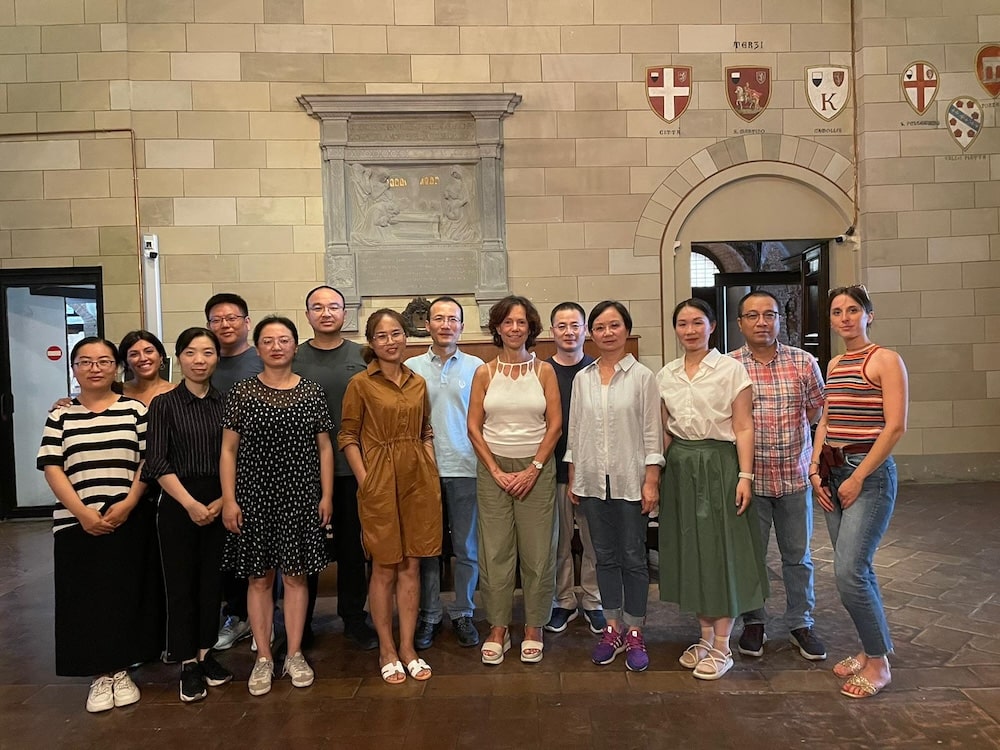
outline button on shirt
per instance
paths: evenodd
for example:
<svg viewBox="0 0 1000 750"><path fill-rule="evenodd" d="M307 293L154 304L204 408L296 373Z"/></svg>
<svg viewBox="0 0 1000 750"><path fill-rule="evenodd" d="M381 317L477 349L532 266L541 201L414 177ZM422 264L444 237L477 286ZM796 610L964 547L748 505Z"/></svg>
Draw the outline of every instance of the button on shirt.
<svg viewBox="0 0 1000 750"><path fill-rule="evenodd" d="M753 383L754 457L754 494L770 497L779 497L805 490L812 445L806 411L823 407L824 391L820 369L814 357L804 350L778 343L774 358L766 363L757 362L747 345L729 354L744 364Z"/></svg>
<svg viewBox="0 0 1000 750"><path fill-rule="evenodd" d="M573 493L579 496L604 498L608 479L612 498L630 501L642 501L641 489L645 476L645 466L664 465L663 446L659 395L653 373L629 354L615 364L615 370L605 394L598 361L588 365L578 373L573 382L565 460L574 465Z"/></svg>
<svg viewBox="0 0 1000 750"><path fill-rule="evenodd" d="M742 390L752 385L746 369L741 363L712 349L702 360L693 378L689 379L685 371L683 356L669 363L657 374L656 378L661 397L669 413L667 431L672 435L682 439L695 440L711 439L735 443L735 434L732 424L732 404Z"/></svg>
<svg viewBox="0 0 1000 750"><path fill-rule="evenodd" d="M467 420L472 382L476 369L484 363L480 358L457 351L445 361L430 349L426 353L411 358L405 362L411 370L425 379L431 407L431 421L434 433L434 445L439 473L441 477L476 477L477 458L468 435Z"/></svg>

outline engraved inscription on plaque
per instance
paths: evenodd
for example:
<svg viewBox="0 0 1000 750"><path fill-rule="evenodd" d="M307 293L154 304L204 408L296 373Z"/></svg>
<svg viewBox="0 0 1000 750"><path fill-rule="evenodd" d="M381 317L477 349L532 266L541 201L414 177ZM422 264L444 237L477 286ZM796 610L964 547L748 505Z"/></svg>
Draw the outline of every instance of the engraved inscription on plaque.
<svg viewBox="0 0 1000 750"><path fill-rule="evenodd" d="M396 243L417 244L470 244L479 242L482 235L474 166L457 164L443 167L439 165L397 166L350 164L350 191L349 195L351 223L350 242L355 245L376 246Z"/></svg>
<svg viewBox="0 0 1000 750"><path fill-rule="evenodd" d="M383 296L405 296L413 294L438 295L442 290L469 289L478 280L477 253L475 249L412 247L381 247L377 249L357 249L359 287L366 289L377 289Z"/></svg>
<svg viewBox="0 0 1000 750"><path fill-rule="evenodd" d="M352 119L348 125L348 139L352 144L366 143L425 142L464 142L475 141L475 123L468 118L458 119L426 117L410 118Z"/></svg>

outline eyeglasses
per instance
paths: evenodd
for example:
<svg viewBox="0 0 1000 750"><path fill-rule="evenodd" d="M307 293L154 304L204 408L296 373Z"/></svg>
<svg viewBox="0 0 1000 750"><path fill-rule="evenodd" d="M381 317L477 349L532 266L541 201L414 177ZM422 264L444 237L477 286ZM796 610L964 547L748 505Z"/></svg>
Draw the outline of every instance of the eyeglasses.
<svg viewBox="0 0 1000 750"><path fill-rule="evenodd" d="M321 314L325 311L335 313L344 310L344 305L337 303L333 303L325 305L317 303L309 306L309 311L315 314Z"/></svg>
<svg viewBox="0 0 1000 750"><path fill-rule="evenodd" d="M766 311L762 313L758 313L757 311L751 311L737 316L739 318L747 321L753 323L757 322L761 318L768 323L772 323L780 317L780 313L773 311Z"/></svg>
<svg viewBox="0 0 1000 750"><path fill-rule="evenodd" d="M99 359L97 360L81 359L73 363L74 366L83 370L88 370L93 369L95 365L100 370L109 370L114 368L118 363L112 359Z"/></svg>
<svg viewBox="0 0 1000 750"><path fill-rule="evenodd" d="M380 332L373 335L373 341L383 345L391 341L395 342L403 340L405 337L405 331L398 329L388 333L384 332Z"/></svg>
<svg viewBox="0 0 1000 750"><path fill-rule="evenodd" d="M261 347L268 348L277 345L283 348L291 345L295 343L294 339L288 335L276 338L261 338L257 344Z"/></svg>
<svg viewBox="0 0 1000 750"><path fill-rule="evenodd" d="M235 325L240 321L245 319L249 316L241 315L230 315L226 316L209 318L208 322L211 327L218 327L225 323L231 326Z"/></svg>
<svg viewBox="0 0 1000 750"><path fill-rule="evenodd" d="M870 299L870 296L864 284L856 284L854 285L838 287L830 290L829 297L831 300L835 297L853 291L861 291L866 298Z"/></svg>
<svg viewBox="0 0 1000 750"><path fill-rule="evenodd" d="M453 325L458 325L463 322L458 317L454 316L435 315L429 320L432 322L439 325L446 323Z"/></svg>
<svg viewBox="0 0 1000 750"><path fill-rule="evenodd" d="M578 323L560 323L553 326L553 330L559 333L565 333L568 331L575 333L577 333L583 329L583 325Z"/></svg>

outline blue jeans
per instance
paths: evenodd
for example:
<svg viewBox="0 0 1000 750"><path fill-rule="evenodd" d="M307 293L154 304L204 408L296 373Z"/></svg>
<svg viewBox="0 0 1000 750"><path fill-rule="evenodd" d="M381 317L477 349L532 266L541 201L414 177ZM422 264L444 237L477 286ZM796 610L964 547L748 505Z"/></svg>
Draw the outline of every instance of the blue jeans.
<svg viewBox="0 0 1000 750"><path fill-rule="evenodd" d="M810 543L813 530L812 489L808 488L803 491L776 497L753 495L752 502L758 515L763 549L766 556L772 523L782 562L782 574L786 595L785 623L790 631L814 626L812 611L815 606L814 572L810 549ZM767 617L765 609L762 608L743 614L744 624L765 624Z"/></svg>
<svg viewBox="0 0 1000 750"><path fill-rule="evenodd" d="M440 480L443 500L447 513L455 560L454 567L455 601L448 606L450 620L462 617L472 617L474 610L473 597L478 581L477 508L476 478L472 477L445 477ZM440 623L444 614L440 594L440 560L436 557L420 559L420 620L432 623Z"/></svg>
<svg viewBox="0 0 1000 750"><path fill-rule="evenodd" d="M646 554L646 534L648 517L641 513L641 503L609 498L580 497L580 506L587 519L596 558L597 579L605 616L610 620L622 621L626 627L641 627L645 621L649 589L649 575Z"/></svg>
<svg viewBox="0 0 1000 750"><path fill-rule="evenodd" d="M826 514L827 524L834 550L834 572L841 600L853 620L867 656L877 658L887 655L893 648L873 564L873 558L892 516L897 490L897 474L894 459L890 457L865 479L856 501L845 510L841 508L837 495L837 489L863 460L866 454L847 454L845 465L831 470L830 487L835 510Z"/></svg>

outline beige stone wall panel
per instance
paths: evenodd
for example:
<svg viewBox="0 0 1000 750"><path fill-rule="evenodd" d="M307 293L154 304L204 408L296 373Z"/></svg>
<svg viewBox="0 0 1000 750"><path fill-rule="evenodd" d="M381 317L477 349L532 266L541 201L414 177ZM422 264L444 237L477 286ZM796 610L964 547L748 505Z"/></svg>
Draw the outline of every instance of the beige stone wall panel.
<svg viewBox="0 0 1000 750"><path fill-rule="evenodd" d="M171 198L183 194L183 171L179 169L142 169L137 171L140 195L148 197L164 197Z"/></svg>
<svg viewBox="0 0 1000 750"><path fill-rule="evenodd" d="M165 258L178 255L217 255L221 252L219 235L220 231L218 227L200 227L148 226L148 231L158 235L161 249Z"/></svg>
<svg viewBox="0 0 1000 750"><path fill-rule="evenodd" d="M525 26L558 25L570 19L575 23L604 22L595 20L594 9L595 0L550 0L544 3L539 3L532 0L508 0L507 23L511 26Z"/></svg>
<svg viewBox="0 0 1000 750"><path fill-rule="evenodd" d="M295 197L239 197L237 201L237 223L241 225L253 225L257 226L270 225L301 225L305 223L305 212L304 199Z"/></svg>
<svg viewBox="0 0 1000 750"><path fill-rule="evenodd" d="M303 0L303 19L306 24L330 24L334 23L352 25L375 24L394 24L393 0L338 0L334 2L327 0Z"/></svg>
<svg viewBox="0 0 1000 750"><path fill-rule="evenodd" d="M64 110L71 111L94 110L108 110L110 106L110 96L108 84L102 81L89 81L85 82L67 82L60 84L61 105Z"/></svg>
<svg viewBox="0 0 1000 750"><path fill-rule="evenodd" d="M12 113L23 112L30 113L59 111L61 108L60 83L12 83L7 85L7 110Z"/></svg>
<svg viewBox="0 0 1000 750"><path fill-rule="evenodd" d="M585 243L585 223L553 223L546 226L547 245L551 249L571 249L583 247Z"/></svg>
<svg viewBox="0 0 1000 750"><path fill-rule="evenodd" d="M625 113L615 111L611 112L605 111L596 112L576 111L574 112L559 112L557 117L559 138L611 138L622 137L626 135L626 117Z"/></svg>
<svg viewBox="0 0 1000 750"><path fill-rule="evenodd" d="M174 53L170 54L171 70L171 78L175 80L202 81L239 81L241 77L241 54L234 52L193 52L191 53Z"/></svg>
<svg viewBox="0 0 1000 750"><path fill-rule="evenodd" d="M605 221L587 221L584 225L584 237L583 246L589 248L630 248L635 238L637 222Z"/></svg>
<svg viewBox="0 0 1000 750"><path fill-rule="evenodd" d="M652 0L594 0L593 4L594 20L595 24L650 24L652 20Z"/></svg>
<svg viewBox="0 0 1000 750"><path fill-rule="evenodd" d="M87 52L78 54L78 76L80 80L108 80L125 79L128 75L129 66L128 53L121 51L111 52Z"/></svg>
<svg viewBox="0 0 1000 750"><path fill-rule="evenodd" d="M1000 287L1000 261L992 260L991 261L967 263L962 265L963 283L964 288L981 288Z"/></svg>
<svg viewBox="0 0 1000 750"><path fill-rule="evenodd" d="M41 42L41 31L39 26L0 26L0 49L6 55L38 53L42 51ZM46 27L47 29L59 27Z"/></svg>
<svg viewBox="0 0 1000 750"><path fill-rule="evenodd" d="M256 48L255 28L254 24L214 24L189 24L185 26L186 32L186 46L177 51L185 49L189 52L254 52Z"/></svg>
<svg viewBox="0 0 1000 750"><path fill-rule="evenodd" d="M998 213L996 208L977 208L973 209L961 209L952 211L952 220L953 234L958 237L995 234L998 232ZM981 240L987 242L985 235Z"/></svg>
<svg viewBox="0 0 1000 750"><path fill-rule="evenodd" d="M68 24L55 26L41 26L41 51L45 53L88 52L102 51L101 38L101 26L94 24L85 25L79 24Z"/></svg>
<svg viewBox="0 0 1000 750"><path fill-rule="evenodd" d="M859 100L869 103L878 102L895 102L899 100L900 92L900 79L898 74L874 75L867 75L858 82L858 93Z"/></svg>
<svg viewBox="0 0 1000 750"><path fill-rule="evenodd" d="M910 185L914 183L929 183L934 181L934 160L929 157L913 157L909 158L881 159L867 159L861 165L860 170L861 178L866 185Z"/></svg>
<svg viewBox="0 0 1000 750"><path fill-rule="evenodd" d="M194 20L199 23L264 23L263 0L194 0Z"/></svg>
<svg viewBox="0 0 1000 750"><path fill-rule="evenodd" d="M953 425L953 401L928 401L926 402L911 402L907 411L907 429L915 429L949 427Z"/></svg>
<svg viewBox="0 0 1000 750"><path fill-rule="evenodd" d="M907 45L909 41L906 35L906 19L894 18L861 18L857 42L859 46L868 47L874 47L885 46L890 47Z"/></svg>
<svg viewBox="0 0 1000 750"><path fill-rule="evenodd" d="M651 21L655 24L668 24L672 23L687 24L718 24L731 22L722 18L723 8L726 3L719 0L709 0L705 2L691 2L687 0L653 0L649 4L651 8ZM760 0L751 0L746 4L758 6L758 14L756 20L760 20L759 12Z"/></svg>
<svg viewBox="0 0 1000 750"><path fill-rule="evenodd" d="M243 81L266 81L314 82L324 81L324 56L319 53L241 53L241 77Z"/></svg>
<svg viewBox="0 0 1000 750"><path fill-rule="evenodd" d="M134 226L106 226L98 228L100 256L135 256L137 251L136 246L136 238ZM91 230L79 230L83 231L93 231Z"/></svg>
<svg viewBox="0 0 1000 750"><path fill-rule="evenodd" d="M258 169L222 169L217 167L209 169L184 169L184 195L191 197L226 197L259 196Z"/></svg>
<svg viewBox="0 0 1000 750"><path fill-rule="evenodd" d="M574 167L572 168L545 168L545 193L551 195L586 195L619 194L629 192L629 177L627 167Z"/></svg>
<svg viewBox="0 0 1000 750"><path fill-rule="evenodd" d="M545 170L541 168L507 168L504 172L505 195L510 196L532 196L543 195L545 191Z"/></svg>
<svg viewBox="0 0 1000 750"><path fill-rule="evenodd" d="M1000 181L995 180L990 182L983 182L975 183L975 206L982 207L1000 206Z"/></svg>
<svg viewBox="0 0 1000 750"><path fill-rule="evenodd" d="M917 18L911 16L905 19L906 35L906 42L913 44L954 44L969 43L974 44L979 42L978 23L976 16L957 16L951 15L949 10L949 16L943 17Z"/></svg>
<svg viewBox="0 0 1000 750"><path fill-rule="evenodd" d="M260 169L260 196L285 196L294 197L322 195L321 170L317 169Z"/></svg>
<svg viewBox="0 0 1000 750"><path fill-rule="evenodd" d="M934 259L934 243L950 235L952 226L950 210L916 210L914 211L897 213L897 237L902 238L928 238L928 253L930 262L940 262Z"/></svg>
<svg viewBox="0 0 1000 750"><path fill-rule="evenodd" d="M436 0L434 7L434 21L436 25L502 25L508 23L507 6L507 0Z"/></svg>
<svg viewBox="0 0 1000 750"><path fill-rule="evenodd" d="M649 200L649 196L643 195L610 195L606 196L567 196L564 200L564 221L618 221L631 219L638 220L642 213L642 209Z"/></svg>
<svg viewBox="0 0 1000 750"><path fill-rule="evenodd" d="M510 140L521 139L555 139L557 135L557 117L556 112L549 111L545 112L539 111L523 111L519 108L517 117L508 119L503 122L503 129L505 140L509 145Z"/></svg>
<svg viewBox="0 0 1000 750"><path fill-rule="evenodd" d="M512 277L524 278L557 276L561 273L559 252L526 252L511 250L508 254L508 274Z"/></svg>
<svg viewBox="0 0 1000 750"><path fill-rule="evenodd" d="M992 289L978 289L974 290L975 302L975 314L983 316L995 316L1000 315L1000 288L994 288Z"/></svg>
<svg viewBox="0 0 1000 750"><path fill-rule="evenodd" d="M647 163L652 166L674 167L682 163L695 154L712 145L717 141L713 138L701 138L687 137L683 138L663 137L646 139ZM667 170L663 170L663 178L667 176Z"/></svg>
<svg viewBox="0 0 1000 750"><path fill-rule="evenodd" d="M970 207L974 205L974 183L944 183L942 184L918 184L913 186L914 192L914 209L918 211L937 208L944 209L949 209Z"/></svg>
<svg viewBox="0 0 1000 750"><path fill-rule="evenodd" d="M198 26L186 26L182 24L155 23L145 24L126 24L127 32L127 50L133 52L180 52L188 49L188 35L191 29L203 28Z"/></svg>
<svg viewBox="0 0 1000 750"><path fill-rule="evenodd" d="M152 225L166 225L173 224L174 220L173 199L168 197L139 197L140 222L143 224Z"/></svg>
<svg viewBox="0 0 1000 750"><path fill-rule="evenodd" d="M313 168L321 166L321 154L318 144L303 140L289 141L281 141L271 140L266 143L266 166L272 168Z"/></svg>
<svg viewBox="0 0 1000 750"><path fill-rule="evenodd" d="M13 5L17 25L52 25L81 24L85 22L84 7L84 0L46 0L42 2L38 0L14 0ZM10 19L10 23L14 24L14 19Z"/></svg>
<svg viewBox="0 0 1000 750"><path fill-rule="evenodd" d="M949 290L947 291L929 291L921 292L921 317L926 319L935 318L955 318L975 316L975 296L973 290Z"/></svg>
<svg viewBox="0 0 1000 750"><path fill-rule="evenodd" d="M887 186L875 185L873 186L862 186L861 191L861 202L868 210L877 211L911 211L913 206L912 193L912 185L899 185Z"/></svg>
<svg viewBox="0 0 1000 750"><path fill-rule="evenodd" d="M433 26L435 22L435 0L394 0L394 16L395 22L398 26L407 25L426 25Z"/></svg>
<svg viewBox="0 0 1000 750"><path fill-rule="evenodd" d="M255 51L266 53L334 53L334 29L327 25L275 24L255 26ZM381 30L382 42L382 50L373 50L385 52L385 36L384 27L348 27L355 30L358 39L363 40L371 36L371 29ZM359 51L346 48L342 51Z"/></svg>
<svg viewBox="0 0 1000 750"><path fill-rule="evenodd" d="M385 26L366 26L355 25L351 26L333 26L333 49L328 51L339 53L359 53L384 54L388 51L387 44L387 30Z"/></svg>
<svg viewBox="0 0 1000 750"><path fill-rule="evenodd" d="M267 83L248 82L234 83L195 82L190 84L193 109L200 110L249 111L270 111L270 90Z"/></svg>
<svg viewBox="0 0 1000 750"><path fill-rule="evenodd" d="M130 90L131 106L132 110L154 110L158 111L185 110L192 110L192 84L188 82L174 81L131 81L129 86ZM112 107L115 108L114 92L112 89Z"/></svg>
<svg viewBox="0 0 1000 750"><path fill-rule="evenodd" d="M530 54L553 53L560 51L560 29L555 26L521 27L480 27L473 26L460 28L460 49L463 54Z"/></svg>
<svg viewBox="0 0 1000 750"><path fill-rule="evenodd" d="M93 130L95 126L94 112L50 112L48 113L38 113L37 118L38 130L43 132L62 131L69 131L80 132ZM60 137L73 137L71 136L56 136Z"/></svg>
<svg viewBox="0 0 1000 750"><path fill-rule="evenodd" d="M44 172L44 198L49 199L93 197L110 197L110 184L108 170L63 170Z"/></svg>
<svg viewBox="0 0 1000 750"><path fill-rule="evenodd" d="M310 140L318 143L319 135L319 121L306 116L302 113L266 112L250 112L250 137L254 140Z"/></svg>
<svg viewBox="0 0 1000 750"><path fill-rule="evenodd" d="M287 253L284 248L276 247L272 251L278 254L269 254L233 256L238 258L239 275L240 281L293 281L314 282L317 278L317 258L322 258L321 254Z"/></svg>
<svg viewBox="0 0 1000 750"><path fill-rule="evenodd" d="M559 29L560 37L560 47L554 51L566 53L615 53L621 51L620 40L620 27L616 25L600 26L591 26L563 26Z"/></svg>
<svg viewBox="0 0 1000 750"><path fill-rule="evenodd" d="M495 83L422 83L423 93L430 94L446 94L491 93L503 93L505 84Z"/></svg>
<svg viewBox="0 0 1000 750"><path fill-rule="evenodd" d="M558 196L551 196L547 197L509 197L506 202L506 216L508 224L521 223L558 222L563 220L563 198Z"/></svg>
<svg viewBox="0 0 1000 750"><path fill-rule="evenodd" d="M643 82L617 82L616 89L617 98L616 102L618 110L643 110L649 106L646 96L645 85ZM697 93L693 94L697 99Z"/></svg>
<svg viewBox="0 0 1000 750"><path fill-rule="evenodd" d="M199 198L174 198L174 223L178 226L197 226L234 225L236 221L236 199L231 197Z"/></svg>
<svg viewBox="0 0 1000 750"><path fill-rule="evenodd" d="M556 276L524 279L511 276L511 289L513 293L523 295L529 298L540 308L547 302L555 304L565 300L574 300L579 299L577 277Z"/></svg>
<svg viewBox="0 0 1000 750"><path fill-rule="evenodd" d="M100 45L99 49L103 51L127 51L129 47L128 40L128 24L122 23L104 23L99 26L100 32Z"/></svg>
<svg viewBox="0 0 1000 750"><path fill-rule="evenodd" d="M519 252L548 250L547 233L547 225L542 223L530 224L510 224L507 235L507 244L509 248Z"/></svg>
<svg viewBox="0 0 1000 750"><path fill-rule="evenodd" d="M725 53L732 52L734 41L736 37L736 27L730 24L722 24L720 25L679 25L679 35L678 48L681 53Z"/></svg>
<svg viewBox="0 0 1000 750"><path fill-rule="evenodd" d="M620 48L622 52L655 53L663 57L664 53L675 53L679 51L679 30L677 25L664 25L622 25L620 35Z"/></svg>
<svg viewBox="0 0 1000 750"><path fill-rule="evenodd" d="M954 155L955 145L945 129L936 127L932 129L926 128L905 130L899 134L900 148L900 155L904 157L913 156L935 156Z"/></svg>
<svg viewBox="0 0 1000 750"><path fill-rule="evenodd" d="M847 51L851 50L851 24L824 24L792 24L790 34L790 49L794 51L813 50L817 49Z"/></svg>
<svg viewBox="0 0 1000 750"><path fill-rule="evenodd" d="M582 276L578 277L579 294L585 299L617 299L621 300L658 298L660 294L660 277L644 274L625 274L610 276Z"/></svg>
<svg viewBox="0 0 1000 750"><path fill-rule="evenodd" d="M982 399L986 397L985 380L985 372L950 372L946 373L919 373L911 374L909 381L911 401L937 401L941 394L948 394L954 401Z"/></svg>
<svg viewBox="0 0 1000 750"><path fill-rule="evenodd" d="M177 123L178 137L182 139L190 139L247 140L250 134L249 114L244 112L224 112L182 111L177 113Z"/></svg>
<svg viewBox="0 0 1000 750"><path fill-rule="evenodd" d="M994 427L1000 423L1000 399L995 399L970 401L962 400L954 402L954 423L956 427L981 427L990 428L989 432L1000 438L1000 428ZM993 345L983 345L991 347L993 353L992 364L983 369L1000 370L1000 347ZM980 445L981 451L984 445Z"/></svg>
<svg viewBox="0 0 1000 750"><path fill-rule="evenodd" d="M568 139L557 140L553 139L520 139L512 140L505 144L505 167L536 167L573 166L575 162L575 142Z"/></svg>
<svg viewBox="0 0 1000 750"><path fill-rule="evenodd" d="M424 89L424 85L419 83L392 83L388 84L374 83L368 83L363 86L365 94L416 94L427 93Z"/></svg>
<svg viewBox="0 0 1000 750"><path fill-rule="evenodd" d="M576 147L576 162L578 166L642 166L646 164L646 142L641 139L615 138L582 138L577 140Z"/></svg>
<svg viewBox="0 0 1000 750"><path fill-rule="evenodd" d="M489 55L489 68L491 80L497 82L519 82L523 81L536 82L541 80L541 64L539 55Z"/></svg>
<svg viewBox="0 0 1000 750"><path fill-rule="evenodd" d="M325 229L321 226L293 226L293 251L297 253L307 253L318 254L321 259L325 246ZM323 279L322 273L317 277L318 281Z"/></svg>
<svg viewBox="0 0 1000 750"><path fill-rule="evenodd" d="M127 0L127 17L119 20L126 20L131 23L151 23L172 22L187 23L195 21L194 6L194 0Z"/></svg>
<svg viewBox="0 0 1000 750"><path fill-rule="evenodd" d="M161 260L162 279L165 284L178 283L200 283L209 278L216 284L226 284L226 289L241 289L236 285L240 280L238 256L226 255L205 255L199 254L176 256L164 255Z"/></svg>
<svg viewBox="0 0 1000 750"><path fill-rule="evenodd" d="M133 198L135 194L135 185L131 170L123 169L107 170L110 186L110 197L124 197Z"/></svg>
<svg viewBox="0 0 1000 750"><path fill-rule="evenodd" d="M857 58L857 63L855 73L856 78L868 75L884 74L888 72L887 59L887 48L883 47L877 47L875 48L867 47L859 51ZM903 63L904 68L909 63Z"/></svg>
<svg viewBox="0 0 1000 750"><path fill-rule="evenodd" d="M927 265L909 265L901 269L901 283L904 289L913 291L922 290L938 290L961 289L963 285L963 265L959 263L939 263ZM914 320L913 331L916 335L918 321ZM919 313L912 317L919 318Z"/></svg>
<svg viewBox="0 0 1000 750"><path fill-rule="evenodd" d="M456 54L460 52L460 41L459 28L455 26L397 26L387 27L387 47L384 51L394 54ZM349 29L354 27L344 27Z"/></svg>
<svg viewBox="0 0 1000 750"><path fill-rule="evenodd" d="M162 299L163 311L167 313L183 312L192 313L197 313L203 310L205 301L214 294L211 282L202 283L182 284L169 284L164 287Z"/></svg>
<svg viewBox="0 0 1000 750"><path fill-rule="evenodd" d="M0 82L8 83L17 82L23 82L27 80L26 65L26 55L12 55L0 54Z"/></svg>
<svg viewBox="0 0 1000 750"><path fill-rule="evenodd" d="M644 256L637 257L633 255L631 249L610 249L609 254L609 264L608 273L612 275L635 274L644 274L659 276L660 272L660 262L658 257Z"/></svg>
<svg viewBox="0 0 1000 750"><path fill-rule="evenodd" d="M170 60L169 53L157 52L146 53L142 52L128 52L128 77L132 82L146 80L151 81L168 80L170 76ZM123 108L128 108L128 103L126 102Z"/></svg>
<svg viewBox="0 0 1000 750"><path fill-rule="evenodd" d="M42 171L24 171L20 172L10 172L4 173L0 182L0 201L36 199L42 199L44 190L43 175ZM0 159L4 153L0 149Z"/></svg>
<svg viewBox="0 0 1000 750"><path fill-rule="evenodd" d="M0 172L19 172L37 170L65 169L69 170L81 168L80 142L68 140L18 141L0 139ZM9 179L5 175L4 180Z"/></svg>
<svg viewBox="0 0 1000 750"><path fill-rule="evenodd" d="M609 275L609 255L607 249L566 250L558 252L558 262L559 272L566 276L575 274L580 277L595 275Z"/></svg>
<svg viewBox="0 0 1000 750"><path fill-rule="evenodd" d="M293 232L291 226L227 226L220 228L220 237L221 249L224 254L231 254L239 256L248 255L265 255L286 252L291 253L293 248Z"/></svg>
<svg viewBox="0 0 1000 750"><path fill-rule="evenodd" d="M10 233L11 245L11 257L16 258L26 258L61 257L67 253L67 248L73 248L83 254L90 255L99 253L99 232L93 228L32 228L21 230L15 229Z"/></svg>
<svg viewBox="0 0 1000 750"><path fill-rule="evenodd" d="M990 179L989 161L981 160L972 161L958 160L950 160L945 157L936 157L935 162L935 181L938 183L957 182L961 183L983 181Z"/></svg>
<svg viewBox="0 0 1000 750"><path fill-rule="evenodd" d="M135 224L135 210L133 200L126 198L75 198L70 201L72 226L77 227L123 226Z"/></svg>
<svg viewBox="0 0 1000 750"><path fill-rule="evenodd" d="M762 0L761 8L763 23L816 23L823 21L823 0Z"/></svg>
<svg viewBox="0 0 1000 750"><path fill-rule="evenodd" d="M575 85L569 82L563 83L538 83L523 82L504 85L504 91L519 93L523 98L522 102L518 109L518 117L524 113L541 110L546 112L557 111L575 111ZM512 127L516 127L517 117L511 119L504 124L505 132Z"/></svg>
<svg viewBox="0 0 1000 750"><path fill-rule="evenodd" d="M461 56L449 55L411 55L411 74L414 82L439 83L486 82L491 81L490 70L490 56L465 54Z"/></svg>
<svg viewBox="0 0 1000 750"><path fill-rule="evenodd" d="M213 144L212 140L155 140L151 139L145 141L145 167L150 168L212 168L214 164L214 155Z"/></svg>
<svg viewBox="0 0 1000 750"><path fill-rule="evenodd" d="M545 81L610 81L631 80L631 59L628 55L598 54L585 55L569 54L560 55L542 55L542 76Z"/></svg>
<svg viewBox="0 0 1000 750"><path fill-rule="evenodd" d="M371 80L385 82L411 82L410 55L383 55L337 54L323 56L323 76L320 80L331 82L363 82ZM289 81L296 81L296 78L288 78Z"/></svg>
<svg viewBox="0 0 1000 750"><path fill-rule="evenodd" d="M916 60L925 60L935 65L941 72L945 70L945 49L943 44L913 45L905 44L900 46L891 46L883 49L885 58L885 68L880 71L869 71L890 74L894 71L902 72L912 62Z"/></svg>
<svg viewBox="0 0 1000 750"><path fill-rule="evenodd" d="M876 240L866 241L863 246L868 266L889 266L926 264L928 260L927 245L927 240L922 238L912 239Z"/></svg>
<svg viewBox="0 0 1000 750"><path fill-rule="evenodd" d="M865 272L865 283L870 293L895 292L901 291L900 272L900 267L882 267L880 268L868 268Z"/></svg>

